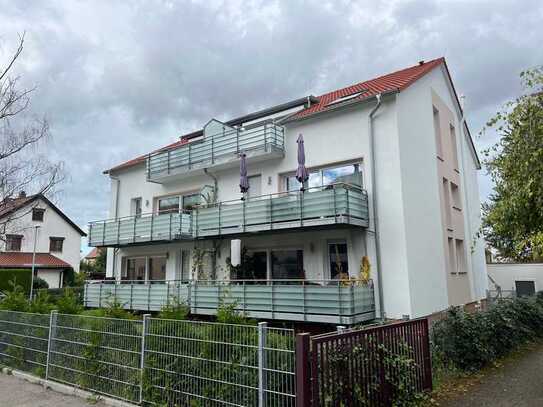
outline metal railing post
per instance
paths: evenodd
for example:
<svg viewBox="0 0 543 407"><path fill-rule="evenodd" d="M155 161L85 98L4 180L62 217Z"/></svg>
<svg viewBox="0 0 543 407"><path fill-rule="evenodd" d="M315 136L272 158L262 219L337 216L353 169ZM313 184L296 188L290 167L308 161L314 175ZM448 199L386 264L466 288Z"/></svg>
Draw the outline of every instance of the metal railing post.
<svg viewBox="0 0 543 407"><path fill-rule="evenodd" d="M310 354L310 337L309 333L301 333L296 336L296 367L295 365L296 372L295 376L296 380L296 407L311 407L311 375L309 362Z"/></svg>
<svg viewBox="0 0 543 407"><path fill-rule="evenodd" d="M134 217L133 234L133 243L137 242L136 241L136 230L137 216Z"/></svg>
<svg viewBox="0 0 543 407"><path fill-rule="evenodd" d="M120 218L117 222L117 244L120 244L120 228L121 222Z"/></svg>
<svg viewBox="0 0 543 407"><path fill-rule="evenodd" d="M154 221L154 216L155 218L154 214L151 214L151 218L150 233L150 241L154 240L153 239L153 235Z"/></svg>
<svg viewBox="0 0 543 407"><path fill-rule="evenodd" d="M172 217L173 213L171 212L170 211L169 222L169 240L172 240Z"/></svg>
<svg viewBox="0 0 543 407"><path fill-rule="evenodd" d="M103 225L102 240L102 245L106 244L105 243L105 237L106 225L106 221L103 221Z"/></svg>
<svg viewBox="0 0 543 407"><path fill-rule="evenodd" d="M48 336L47 356L46 361L46 370L45 379L48 380L49 378L49 374L50 356L52 349L52 341L54 338L54 330L56 326L57 323L58 311L54 310L50 313L49 331Z"/></svg>
<svg viewBox="0 0 543 407"><path fill-rule="evenodd" d="M145 338L148 332L149 322L151 315L149 314L143 314L142 329L141 347L140 366L140 374L139 397L139 403L141 404L143 401L143 381L144 377L145 355Z"/></svg>
<svg viewBox="0 0 543 407"><path fill-rule="evenodd" d="M264 151L267 152L267 123L265 123L264 126L263 138L264 144Z"/></svg>
<svg viewBox="0 0 543 407"><path fill-rule="evenodd" d="M260 322L258 325L258 406L262 407L266 406L266 391L267 387L266 382L267 377L266 372L266 348L267 322Z"/></svg>

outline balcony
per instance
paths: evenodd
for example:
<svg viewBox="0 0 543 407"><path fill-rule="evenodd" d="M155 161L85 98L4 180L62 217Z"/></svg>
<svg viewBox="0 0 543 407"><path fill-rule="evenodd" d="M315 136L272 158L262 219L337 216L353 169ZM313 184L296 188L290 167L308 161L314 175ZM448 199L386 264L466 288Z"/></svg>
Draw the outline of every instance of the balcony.
<svg viewBox="0 0 543 407"><path fill-rule="evenodd" d="M192 141L178 147L149 154L147 161L147 179L153 182L164 183L206 168L222 169L239 166L239 152L245 152L248 163L283 157L284 153L284 131L283 127L268 123L263 125L245 130L238 128L225 127L218 133L203 136L200 140Z"/></svg>
<svg viewBox="0 0 543 407"><path fill-rule="evenodd" d="M244 200L228 201L193 209L185 213L151 214L94 222L89 224L89 246L120 246L141 243L171 241L185 239L193 239L267 231L290 230L337 226L349 226L368 227L368 201L366 191L351 184L338 183L323 187L311 188L301 191L265 195Z"/></svg>
<svg viewBox="0 0 543 407"><path fill-rule="evenodd" d="M216 315L221 300L227 304L234 304L237 311L244 312L249 317L255 318L351 325L360 322L375 319L375 303L372 283L362 284L354 282L338 280L234 280L232 281L183 281L121 282L90 282L85 285L84 302L85 307L99 307L104 306L115 298L127 309L142 311L158 311L173 297L185 303L194 315Z"/></svg>

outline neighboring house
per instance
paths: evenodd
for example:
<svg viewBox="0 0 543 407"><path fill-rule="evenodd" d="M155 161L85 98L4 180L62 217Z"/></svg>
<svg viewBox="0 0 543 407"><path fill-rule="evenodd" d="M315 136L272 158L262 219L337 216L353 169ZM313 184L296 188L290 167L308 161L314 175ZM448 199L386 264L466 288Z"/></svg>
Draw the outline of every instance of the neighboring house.
<svg viewBox="0 0 543 407"><path fill-rule="evenodd" d="M90 265L94 265L96 262L96 261L100 254L104 249L95 247L84 257L84 261Z"/></svg>
<svg viewBox="0 0 543 407"><path fill-rule="evenodd" d="M3 241L0 242L0 269L32 268L32 258L34 247L34 235L37 227L35 269L38 277L43 278L48 284L50 288L62 288L64 272L69 269L79 272L80 246L81 238L85 233L57 207L44 196L40 194L29 196L22 192L17 198L6 200L0 204L0 223L2 230Z"/></svg>
<svg viewBox="0 0 543 407"><path fill-rule="evenodd" d="M475 237L481 221L477 179L480 164L444 59L441 58L318 96L308 96L224 122L212 119L201 130L185 135L170 145L105 171L111 181L110 220L90 222L89 245L109 247L107 275L116 278L119 284L87 285L86 305L97 306L113 293L129 308L155 311L172 295L188 303L195 314L215 314L220 296L237 303L238 308L257 318L350 324L383 315L393 318L424 316L456 304L467 304L486 296L487 283L483 242ZM304 136L306 163L310 176L303 190L295 177L297 166L297 140L300 133ZM249 191L245 200L240 200L240 152L247 155ZM346 276L358 279L364 257L369 259L373 284L345 281ZM230 255L239 244L244 250L243 265L229 271Z"/></svg>
<svg viewBox="0 0 543 407"><path fill-rule="evenodd" d="M494 296L500 294L506 296L517 295L519 296L532 295L539 291L543 290L543 263L489 263L487 266L488 275L491 281L490 287L491 291L490 294Z"/></svg>

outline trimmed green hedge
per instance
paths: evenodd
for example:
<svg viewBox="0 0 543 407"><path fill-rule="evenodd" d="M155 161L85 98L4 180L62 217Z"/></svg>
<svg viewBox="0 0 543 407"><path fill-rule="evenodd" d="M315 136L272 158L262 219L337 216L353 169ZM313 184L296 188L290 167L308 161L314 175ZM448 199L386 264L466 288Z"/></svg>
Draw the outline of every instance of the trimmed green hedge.
<svg viewBox="0 0 543 407"><path fill-rule="evenodd" d="M31 278L31 269L0 269L0 291L4 292L13 290L10 281L15 280L17 285L22 286L25 292L30 292Z"/></svg>
<svg viewBox="0 0 543 407"><path fill-rule="evenodd" d="M434 324L432 334L433 350L436 361L446 366L468 371L475 371L516 349L520 345L528 341L543 337L543 293L539 292L537 297L501 300L487 311L470 314L463 311L458 307L454 307L449 310L446 318Z"/></svg>

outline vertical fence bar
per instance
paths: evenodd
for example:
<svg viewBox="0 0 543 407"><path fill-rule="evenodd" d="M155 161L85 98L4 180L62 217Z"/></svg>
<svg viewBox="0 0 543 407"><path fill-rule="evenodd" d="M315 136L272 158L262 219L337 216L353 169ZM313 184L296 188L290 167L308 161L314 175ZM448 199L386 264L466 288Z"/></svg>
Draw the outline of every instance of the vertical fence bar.
<svg viewBox="0 0 543 407"><path fill-rule="evenodd" d="M296 336L296 360L295 364L296 374L295 373L296 381L296 407L311 407L311 374L309 362L310 348L310 337L309 333L303 333Z"/></svg>
<svg viewBox="0 0 543 407"><path fill-rule="evenodd" d="M266 406L266 391L267 387L266 382L267 377L266 370L266 348L267 322L260 322L258 325L258 406L262 407Z"/></svg>
<svg viewBox="0 0 543 407"><path fill-rule="evenodd" d="M57 319L58 313L55 309L54 311L51 311L49 324L48 343L47 349L46 368L46 372L45 377L47 381L49 378L49 372L50 356L52 349L52 341L54 338L54 331L57 323Z"/></svg>
<svg viewBox="0 0 543 407"><path fill-rule="evenodd" d="M149 320L151 316L150 314L143 314L142 330L141 347L140 368L140 372L139 401L140 405L143 401L143 383L144 377L145 355L145 339L148 332Z"/></svg>
<svg viewBox="0 0 543 407"><path fill-rule="evenodd" d="M421 321L422 333L422 351L423 355L424 375L424 390L431 391L433 386L432 379L431 354L430 350L429 337L429 319L424 319L426 320Z"/></svg>

